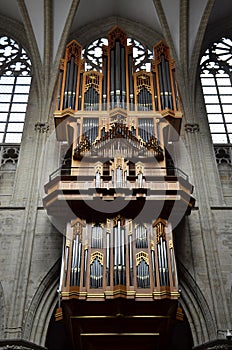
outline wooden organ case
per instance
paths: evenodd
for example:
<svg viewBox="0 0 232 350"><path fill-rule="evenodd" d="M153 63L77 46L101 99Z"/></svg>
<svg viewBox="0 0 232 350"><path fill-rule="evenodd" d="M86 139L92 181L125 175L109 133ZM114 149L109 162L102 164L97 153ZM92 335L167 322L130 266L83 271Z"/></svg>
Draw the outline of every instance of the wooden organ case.
<svg viewBox="0 0 232 350"><path fill-rule="evenodd" d="M135 62L134 44L128 43L127 35L118 27L114 27L108 34L108 43L101 45L101 65L94 64L86 70L86 59L82 57L82 47L74 40L66 46L65 58L61 61L56 110L54 114L57 139L66 142L69 148L64 158L62 166L50 176L50 181L45 185L46 195L44 205L49 215L62 218L66 225L59 290L61 306L56 315L58 320L62 316L68 328L73 349L139 349L167 349L177 311L179 294L173 239L172 226L185 215L189 214L194 204L187 175L175 168L173 157L167 149L167 145L178 140L182 115L179 108L174 62L170 57L169 48L161 41L154 48L154 57L150 61L150 71Z"/></svg>

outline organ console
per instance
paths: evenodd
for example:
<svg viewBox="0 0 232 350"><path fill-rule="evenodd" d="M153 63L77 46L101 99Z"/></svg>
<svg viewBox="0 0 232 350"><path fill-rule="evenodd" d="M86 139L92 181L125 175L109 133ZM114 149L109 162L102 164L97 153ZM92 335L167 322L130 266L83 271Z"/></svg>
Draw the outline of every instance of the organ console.
<svg viewBox="0 0 232 350"><path fill-rule="evenodd" d="M73 349L103 349L108 347L107 338L114 339L109 348L118 349L126 339L129 349L136 349L142 344L145 349L151 349L154 344L168 350L167 340L171 333L171 326L175 319L178 305L179 292L172 226L186 214L190 214L194 201L191 195L192 187L189 183L187 175L175 168L174 161L166 149L169 142L178 140L182 117L178 100L178 91L175 79L175 66L165 42L159 42L154 48L154 56L150 63L150 71L143 69L137 69L135 62L136 56L133 45L129 44L126 33L118 27L114 27L108 34L108 43L101 46L101 64L85 70L86 62L82 55L82 47L74 40L66 46L65 57L61 62L56 110L54 114L57 139L68 143L69 147L70 166L62 166L50 176L50 182L44 186L47 194L44 200L44 205L49 215L59 218L61 215L66 223L66 230L62 258L59 293L64 317L73 343ZM61 318L60 308L56 318Z"/></svg>

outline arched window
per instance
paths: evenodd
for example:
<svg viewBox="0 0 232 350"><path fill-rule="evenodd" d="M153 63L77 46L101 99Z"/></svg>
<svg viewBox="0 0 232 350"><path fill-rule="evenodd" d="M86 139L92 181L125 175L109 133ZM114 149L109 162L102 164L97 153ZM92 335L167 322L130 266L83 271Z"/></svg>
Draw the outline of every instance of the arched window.
<svg viewBox="0 0 232 350"><path fill-rule="evenodd" d="M31 64L30 60L22 46L10 37L2 36L0 38L0 144L19 144L21 141L27 107L27 104L30 90L31 80Z"/></svg>
<svg viewBox="0 0 232 350"><path fill-rule="evenodd" d="M206 108L213 144L225 144L232 143L232 41L227 38L222 38L217 42L213 43L206 51L202 58L200 63L201 67L201 72L200 74Z"/></svg>
<svg viewBox="0 0 232 350"><path fill-rule="evenodd" d="M108 45L108 38L101 38L94 41L85 47L82 52L83 56L85 60L85 66L86 70L94 70L102 72L102 48L104 45ZM151 61L154 57L152 52L149 48L142 44L138 41L132 38L127 38L127 44L132 46L133 50L134 63L134 67L135 71L142 69L147 71L151 71Z"/></svg>

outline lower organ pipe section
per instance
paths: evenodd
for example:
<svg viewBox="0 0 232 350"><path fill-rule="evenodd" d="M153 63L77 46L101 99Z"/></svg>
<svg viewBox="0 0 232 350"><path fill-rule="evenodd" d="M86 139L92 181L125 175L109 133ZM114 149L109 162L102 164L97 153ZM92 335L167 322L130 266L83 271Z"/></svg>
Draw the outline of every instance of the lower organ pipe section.
<svg viewBox="0 0 232 350"><path fill-rule="evenodd" d="M118 223L116 227L114 227L114 285L125 285L126 281L125 259L125 231L121 226L120 221L118 221Z"/></svg>
<svg viewBox="0 0 232 350"><path fill-rule="evenodd" d="M160 219L153 223L140 224L136 223L132 223L131 219L123 219L107 219L107 222L101 223L86 223L70 225L67 233L63 251L61 281L59 289L67 295L71 290L75 290L79 293L91 294L96 289L101 290L101 293L105 291L114 291L116 286L123 286L125 294L128 290L138 292L142 290L146 294L163 297L165 295L172 299L172 291L176 297L178 290L178 285L172 233L170 225L164 220Z"/></svg>
<svg viewBox="0 0 232 350"><path fill-rule="evenodd" d="M80 282L81 264L82 244L79 240L79 235L77 235L73 241L72 248L72 256L71 275L71 285L76 286L80 286Z"/></svg>

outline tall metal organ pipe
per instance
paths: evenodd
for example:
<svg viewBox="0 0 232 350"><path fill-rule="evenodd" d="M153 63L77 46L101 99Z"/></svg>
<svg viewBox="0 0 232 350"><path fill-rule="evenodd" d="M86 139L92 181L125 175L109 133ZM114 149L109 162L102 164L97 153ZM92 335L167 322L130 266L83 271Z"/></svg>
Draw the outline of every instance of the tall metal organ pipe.
<svg viewBox="0 0 232 350"><path fill-rule="evenodd" d="M128 58L129 74L129 91L130 105L130 109L133 110L134 110L134 91L133 74L133 55L131 54L129 54Z"/></svg>
<svg viewBox="0 0 232 350"><path fill-rule="evenodd" d="M107 109L106 102L107 104L107 74L108 64L108 60L106 55L104 55L103 58L103 81L102 98L102 109L105 110Z"/></svg>

